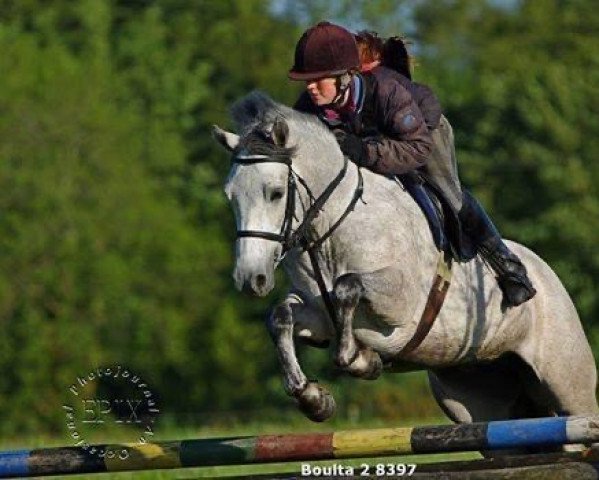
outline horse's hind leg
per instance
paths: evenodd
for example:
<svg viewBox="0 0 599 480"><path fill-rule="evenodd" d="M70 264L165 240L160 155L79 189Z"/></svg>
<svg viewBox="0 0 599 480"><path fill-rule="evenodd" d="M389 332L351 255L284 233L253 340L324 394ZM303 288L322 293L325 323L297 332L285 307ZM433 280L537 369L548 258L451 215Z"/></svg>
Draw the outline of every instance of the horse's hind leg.
<svg viewBox="0 0 599 480"><path fill-rule="evenodd" d="M595 394L597 372L594 359L589 346L584 338L576 348L562 348L560 361L551 360L540 366L540 378L532 372L532 368L528 369L524 384L528 397L536 404L541 406L548 412L562 416L589 415L599 415L599 409ZM576 445L565 445L562 450L571 451L579 451L584 448L582 444ZM593 451L599 452L599 443L592 444L588 443L586 447L592 447ZM567 338L564 334L561 338Z"/></svg>
<svg viewBox="0 0 599 480"><path fill-rule="evenodd" d="M468 423L480 421L505 420L513 418L513 410L519 397L524 392L517 376L510 374L499 365L489 364L450 367L429 372L429 380L432 391L439 405L448 416L456 423Z"/></svg>
<svg viewBox="0 0 599 480"><path fill-rule="evenodd" d="M337 278L333 290L336 313L336 323L335 328L337 336L336 364L355 376L366 379L375 379L380 376L383 366L380 356L371 349L361 346L355 338L353 330L353 317L364 290L358 274L347 274Z"/></svg>
<svg viewBox="0 0 599 480"><path fill-rule="evenodd" d="M429 379L432 391L437 401L446 414L454 421L460 423L527 418L544 417L555 415L577 415L597 413L597 406L594 396L594 365L589 365L589 386L579 384L577 388L561 375L555 380L550 374L548 378L539 379L533 369L517 354L510 353L491 363L453 367L429 372ZM532 453L562 451L562 447L528 447L511 451L483 452L487 456L521 453Z"/></svg>
<svg viewBox="0 0 599 480"><path fill-rule="evenodd" d="M598 415L599 411L595 394L596 374L594 360L590 358L586 364L573 360L569 363L560 364L552 363L550 369L546 369L543 373L543 378L539 379L530 367L523 370L523 383L527 396L544 411L562 416L581 415Z"/></svg>
<svg viewBox="0 0 599 480"><path fill-rule="evenodd" d="M294 340L295 330L298 326L294 317L301 318L302 312L306 307L297 295L291 294L271 312L267 321L267 327L275 346L282 369L285 389L289 395L297 399L300 409L313 421L323 421L333 415L336 407L332 395L323 387L314 382L309 381L302 370L296 355ZM310 338L319 343L327 338ZM300 337L303 332L300 325L299 332ZM319 332L324 337L325 333Z"/></svg>
<svg viewBox="0 0 599 480"><path fill-rule="evenodd" d="M451 420L457 423L483 422L527 417L544 416L532 410L530 402L526 404L527 410L523 409L525 392L519 376L510 363L502 359L492 363L450 367L429 372L429 380L432 391L439 405ZM489 457L499 455L531 453L524 449L512 449L497 451L481 451L484 456Z"/></svg>

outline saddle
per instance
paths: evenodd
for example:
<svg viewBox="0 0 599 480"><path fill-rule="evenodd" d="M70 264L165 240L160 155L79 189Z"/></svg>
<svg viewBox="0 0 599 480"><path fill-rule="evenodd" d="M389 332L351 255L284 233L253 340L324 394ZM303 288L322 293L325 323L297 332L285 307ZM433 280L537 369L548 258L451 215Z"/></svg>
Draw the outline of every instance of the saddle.
<svg viewBox="0 0 599 480"><path fill-rule="evenodd" d="M466 262L477 256L476 248L469 238L464 232L457 212L453 209L445 198L441 190L436 187L416 171L395 177L414 199L422 211L429 225L437 249L459 262Z"/></svg>

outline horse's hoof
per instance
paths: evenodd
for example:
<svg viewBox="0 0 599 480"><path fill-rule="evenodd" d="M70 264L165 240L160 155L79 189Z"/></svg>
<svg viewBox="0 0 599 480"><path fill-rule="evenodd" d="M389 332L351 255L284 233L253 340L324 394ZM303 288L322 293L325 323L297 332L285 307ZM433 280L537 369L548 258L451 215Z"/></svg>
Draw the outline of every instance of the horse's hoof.
<svg viewBox="0 0 599 480"><path fill-rule="evenodd" d="M383 370L383 364L379 354L371 350L366 350L361 352L360 357L355 364L351 366L354 374L360 378L368 380L375 380L380 376Z"/></svg>
<svg viewBox="0 0 599 480"><path fill-rule="evenodd" d="M332 416L335 412L336 408L336 404L334 399L327 389L314 382L310 382L302 392L297 395L300 410L311 420L315 422L323 422Z"/></svg>

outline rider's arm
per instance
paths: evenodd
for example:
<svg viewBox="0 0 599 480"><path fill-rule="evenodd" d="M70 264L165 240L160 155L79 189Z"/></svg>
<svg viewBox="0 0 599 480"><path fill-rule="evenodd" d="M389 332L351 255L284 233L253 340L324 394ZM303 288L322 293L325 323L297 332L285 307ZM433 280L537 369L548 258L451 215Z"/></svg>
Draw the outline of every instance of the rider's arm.
<svg viewBox="0 0 599 480"><path fill-rule="evenodd" d="M431 88L426 85L413 82L412 84L413 88L413 95L424 118L429 131L431 131L438 127L442 114L442 108L437 97Z"/></svg>
<svg viewBox="0 0 599 480"><path fill-rule="evenodd" d="M393 79L378 82L374 100L377 104L375 108L380 131L384 133L365 141L365 166L377 173L388 175L394 175L403 174L422 166L426 163L433 146L433 142L422 113L412 95L403 84Z"/></svg>

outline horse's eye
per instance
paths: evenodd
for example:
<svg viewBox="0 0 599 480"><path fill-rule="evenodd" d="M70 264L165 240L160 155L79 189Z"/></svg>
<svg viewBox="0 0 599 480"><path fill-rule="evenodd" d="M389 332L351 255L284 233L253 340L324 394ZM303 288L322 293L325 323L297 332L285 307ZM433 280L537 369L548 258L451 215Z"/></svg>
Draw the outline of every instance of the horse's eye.
<svg viewBox="0 0 599 480"><path fill-rule="evenodd" d="M270 201L272 202L277 201L283 198L284 193L283 190L282 190L276 189L278 190L273 190L270 195Z"/></svg>

